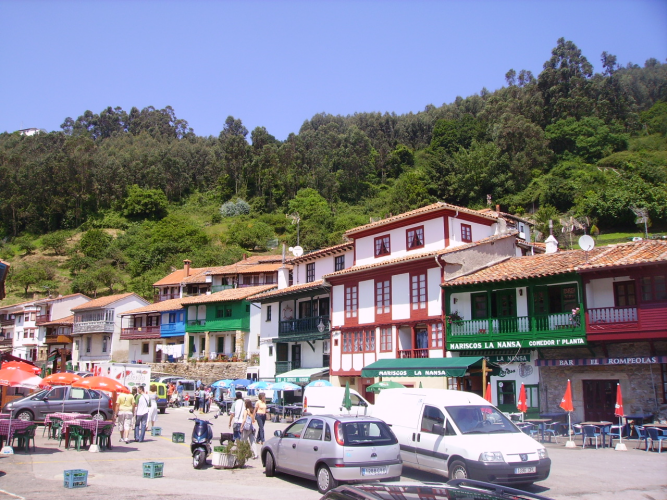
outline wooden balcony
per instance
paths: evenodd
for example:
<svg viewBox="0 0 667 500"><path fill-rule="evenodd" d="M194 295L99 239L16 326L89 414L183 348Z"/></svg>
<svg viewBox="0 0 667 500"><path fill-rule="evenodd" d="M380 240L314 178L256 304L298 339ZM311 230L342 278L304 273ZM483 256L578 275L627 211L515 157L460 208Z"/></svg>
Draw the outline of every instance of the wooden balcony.
<svg viewBox="0 0 667 500"><path fill-rule="evenodd" d="M327 332L330 330L329 315L321 315L323 316L318 316L282 321L279 322L279 337L286 336L319 332Z"/></svg>
<svg viewBox="0 0 667 500"><path fill-rule="evenodd" d="M591 308L586 311L586 330L589 340L631 340L661 338L667 337L667 302L655 302L641 304L635 307L619 307Z"/></svg>
<svg viewBox="0 0 667 500"><path fill-rule="evenodd" d="M122 340L149 339L160 338L161 334L160 326L143 326L145 327L140 327L122 328L120 338Z"/></svg>
<svg viewBox="0 0 667 500"><path fill-rule="evenodd" d="M159 302L174 299L180 298L180 293L170 293L166 294L155 294L154 297L154 302Z"/></svg>
<svg viewBox="0 0 667 500"><path fill-rule="evenodd" d="M281 374L301 367L300 363L295 363L291 361L276 361L276 369L275 374L276 376Z"/></svg>
<svg viewBox="0 0 667 500"><path fill-rule="evenodd" d="M37 315L36 318L36 325L40 325L46 323L50 321L50 316L49 314L45 314L43 315Z"/></svg>
<svg viewBox="0 0 667 500"><path fill-rule="evenodd" d="M11 319L3 317L4 318L0 319L0 326L11 326L15 324L15 319Z"/></svg>
<svg viewBox="0 0 667 500"><path fill-rule="evenodd" d="M405 350L398 350L398 358L429 358L429 349L409 349Z"/></svg>
<svg viewBox="0 0 667 500"><path fill-rule="evenodd" d="M447 349L454 350L485 349L527 347L554 347L574 345L586 345L586 337L585 330L581 323L581 314L563 313L554 314L499 318L486 318L482 319L453 321L447 324Z"/></svg>

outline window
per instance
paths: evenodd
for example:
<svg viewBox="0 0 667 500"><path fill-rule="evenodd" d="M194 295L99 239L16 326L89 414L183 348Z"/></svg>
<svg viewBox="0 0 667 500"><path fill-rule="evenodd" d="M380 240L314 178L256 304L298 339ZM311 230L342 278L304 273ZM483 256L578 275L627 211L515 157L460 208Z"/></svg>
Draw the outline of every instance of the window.
<svg viewBox="0 0 667 500"><path fill-rule="evenodd" d="M357 286L351 286L345 288L345 304L346 318L356 318L357 316L358 303L357 290Z"/></svg>
<svg viewBox="0 0 667 500"><path fill-rule="evenodd" d="M232 309L230 308L226 308L224 311L224 317L232 317Z"/></svg>
<svg viewBox="0 0 667 500"><path fill-rule="evenodd" d="M646 302L667 300L667 289L664 275L658 275L654 276L644 277L641 279L642 301Z"/></svg>
<svg viewBox="0 0 667 500"><path fill-rule="evenodd" d="M386 328L381 328L380 333L381 334L380 339L380 350L383 352L387 352L392 351L393 347L393 332L391 327Z"/></svg>
<svg viewBox="0 0 667 500"><path fill-rule="evenodd" d="M390 239L389 235L385 235L374 239L375 245L375 257L383 256L390 254Z"/></svg>
<svg viewBox="0 0 667 500"><path fill-rule="evenodd" d="M422 225L420 227L408 229L406 232L406 248L409 250L418 248L422 248L424 245L424 229Z"/></svg>
<svg viewBox="0 0 667 500"><path fill-rule="evenodd" d="M224 308L216 308L216 317L217 319L225 317L224 316L224 312L225 314Z"/></svg>
<svg viewBox="0 0 667 500"><path fill-rule="evenodd" d="M627 281L623 282L615 282L614 287L615 307L631 307L636 305L635 282L633 281Z"/></svg>
<svg viewBox="0 0 667 500"><path fill-rule="evenodd" d="M134 328L139 328L143 327L143 317L138 317L136 316L132 319L134 319Z"/></svg>
<svg viewBox="0 0 667 500"><path fill-rule="evenodd" d="M353 353L354 352L375 352L375 347L376 343L375 336L375 330L366 330L368 331L345 332L342 333L343 341L343 352Z"/></svg>
<svg viewBox="0 0 667 500"><path fill-rule="evenodd" d="M303 418L298 420L286 429L283 434L283 438L294 438L299 439L308 419L307 418Z"/></svg>
<svg viewBox="0 0 667 500"><path fill-rule="evenodd" d="M169 323L175 323L176 321L176 313L169 313Z"/></svg>
<svg viewBox="0 0 667 500"><path fill-rule="evenodd" d="M343 255L335 257L335 271L340 271L345 269L345 257L346 256Z"/></svg>
<svg viewBox="0 0 667 500"><path fill-rule="evenodd" d="M86 340L86 353L90 353L91 351L91 344L92 338L90 337L86 337L85 342Z"/></svg>
<svg viewBox="0 0 667 500"><path fill-rule="evenodd" d="M145 355L149 354L149 343L142 343L142 354Z"/></svg>
<svg viewBox="0 0 667 500"><path fill-rule="evenodd" d="M102 352L105 353L107 352L108 346L108 336L103 336L102 343Z"/></svg>
<svg viewBox="0 0 667 500"><path fill-rule="evenodd" d="M249 313L250 311L250 306L248 303L246 306L246 313Z"/></svg>
<svg viewBox="0 0 667 500"><path fill-rule="evenodd" d="M353 332L344 332L342 333L343 345L342 352L347 353L353 352L352 351Z"/></svg>
<svg viewBox="0 0 667 500"><path fill-rule="evenodd" d="M306 266L306 282L310 283L314 281L315 279L315 263L308 263Z"/></svg>
<svg viewBox="0 0 667 500"><path fill-rule="evenodd" d="M489 317L488 312L488 308L487 293L475 293L471 295L472 319L486 319Z"/></svg>
<svg viewBox="0 0 667 500"><path fill-rule="evenodd" d="M80 342L79 340L75 340L74 345L74 349L78 351L80 347Z"/></svg>
<svg viewBox="0 0 667 500"><path fill-rule="evenodd" d="M472 235L471 226L467 224L461 224L461 241L464 242L472 242Z"/></svg>
<svg viewBox="0 0 667 500"><path fill-rule="evenodd" d="M266 311L266 320L267 322L271 321L272 317L272 306L270 305L268 305Z"/></svg>
<svg viewBox="0 0 667 500"><path fill-rule="evenodd" d="M268 351L268 356L271 357L273 356L273 346L269 346Z"/></svg>
<svg viewBox="0 0 667 500"><path fill-rule="evenodd" d="M443 331L443 323L436 323L431 325L430 348L443 348L443 338L444 340Z"/></svg>
<svg viewBox="0 0 667 500"><path fill-rule="evenodd" d="M367 330L363 332L364 338L364 352L375 352L376 348L375 347L376 337L374 329L372 330Z"/></svg>
<svg viewBox="0 0 667 500"><path fill-rule="evenodd" d="M376 281L376 314L386 314L390 312L391 299L390 288L390 280L383 281Z"/></svg>
<svg viewBox="0 0 667 500"><path fill-rule="evenodd" d="M324 421L317 419L312 419L309 423L303 435L303 439L314 440L321 440L323 435L324 427Z"/></svg>
<svg viewBox="0 0 667 500"><path fill-rule="evenodd" d="M411 298L412 310L425 309L426 307L426 274L420 274L418 275L411 275Z"/></svg>
<svg viewBox="0 0 667 500"><path fill-rule="evenodd" d="M444 414L436 407L426 405L425 404L421 421L421 432L433 433L433 426L436 424L441 425L444 429L445 421Z"/></svg>
<svg viewBox="0 0 667 500"><path fill-rule="evenodd" d="M158 324L159 322L157 317L152 316L148 316L146 325L149 327L152 326L158 326Z"/></svg>

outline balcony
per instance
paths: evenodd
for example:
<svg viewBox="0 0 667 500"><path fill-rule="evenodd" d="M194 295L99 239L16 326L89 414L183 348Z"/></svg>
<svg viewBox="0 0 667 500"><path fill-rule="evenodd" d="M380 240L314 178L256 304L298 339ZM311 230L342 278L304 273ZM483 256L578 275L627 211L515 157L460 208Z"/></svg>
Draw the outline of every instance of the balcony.
<svg viewBox="0 0 667 500"><path fill-rule="evenodd" d="M618 324L626 324L629 326L636 326L631 324L638 323L638 312L636 307L627 307L623 308L611 307L599 308L588 309L586 313L590 330L603 330L608 329L607 326L612 325L615 327L621 326Z"/></svg>
<svg viewBox="0 0 667 500"><path fill-rule="evenodd" d="M92 321L75 323L73 326L73 334L98 333L113 333L115 324L111 321L99 320L101 321Z"/></svg>
<svg viewBox="0 0 667 500"><path fill-rule="evenodd" d="M205 326L206 324L206 320L204 319L199 319L195 320L188 320L187 322L187 326Z"/></svg>
<svg viewBox="0 0 667 500"><path fill-rule="evenodd" d="M36 318L36 325L40 325L46 323L50 321L50 314L46 314L42 315L37 315Z"/></svg>
<svg viewBox="0 0 667 500"><path fill-rule="evenodd" d="M154 302L159 302L174 299L180 298L180 293L170 293L166 294L155 294L154 297Z"/></svg>
<svg viewBox="0 0 667 500"><path fill-rule="evenodd" d="M329 332L330 328L329 319L329 315L325 315L321 316L309 317L283 321L279 321L279 336L286 336L317 332L320 333ZM320 325L324 326L320 331Z"/></svg>
<svg viewBox="0 0 667 500"><path fill-rule="evenodd" d="M73 339L71 335L57 334L47 334L45 337L45 342L47 345L56 344L65 344L72 343Z"/></svg>
<svg viewBox="0 0 667 500"><path fill-rule="evenodd" d="M146 339L153 339L160 338L161 334L160 326L147 326L143 327L122 328L121 333L120 340Z"/></svg>
<svg viewBox="0 0 667 500"><path fill-rule="evenodd" d="M301 368L301 364L290 361L277 361L276 366L275 375L277 376L281 374L292 370Z"/></svg>
<svg viewBox="0 0 667 500"><path fill-rule="evenodd" d="M211 288L211 292L213 293L222 291L225 290L232 289L235 287L232 285L213 285Z"/></svg>
<svg viewBox="0 0 667 500"><path fill-rule="evenodd" d="M487 349L523 347L555 347L573 345L586 345L585 329L582 327L580 314L556 313L555 314L515 317L478 319L472 320L459 320L453 321L447 325L447 349L452 350Z"/></svg>
<svg viewBox="0 0 667 500"><path fill-rule="evenodd" d="M15 319L13 318L4 318L0 319L0 326L11 326L15 324Z"/></svg>
<svg viewBox="0 0 667 500"><path fill-rule="evenodd" d="M429 358L429 349L409 349L405 350L398 350L398 358Z"/></svg>
<svg viewBox="0 0 667 500"><path fill-rule="evenodd" d="M197 296L206 295L210 293L210 290L206 289L202 289L202 290L191 291L187 291L183 293L183 297L193 297Z"/></svg>

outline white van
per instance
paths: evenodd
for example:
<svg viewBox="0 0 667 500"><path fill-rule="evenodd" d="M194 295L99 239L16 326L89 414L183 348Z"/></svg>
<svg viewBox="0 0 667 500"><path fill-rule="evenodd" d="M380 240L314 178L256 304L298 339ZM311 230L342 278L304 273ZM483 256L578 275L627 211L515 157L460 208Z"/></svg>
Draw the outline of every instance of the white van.
<svg viewBox="0 0 667 500"><path fill-rule="evenodd" d="M346 414L356 416L369 414L369 408L371 405L356 391L350 388L350 396L352 403L352 407L349 412L343 405L343 401L345 392L345 387L305 387L303 403L303 413L308 412L315 415L335 415Z"/></svg>
<svg viewBox="0 0 667 500"><path fill-rule="evenodd" d="M390 425L400 444L402 458L405 466L443 475L449 478L467 478L502 484L528 484L545 479L549 476L551 463L545 447L521 431L495 407L479 396L469 392L438 389L389 389L381 391L372 410L372 414Z"/></svg>

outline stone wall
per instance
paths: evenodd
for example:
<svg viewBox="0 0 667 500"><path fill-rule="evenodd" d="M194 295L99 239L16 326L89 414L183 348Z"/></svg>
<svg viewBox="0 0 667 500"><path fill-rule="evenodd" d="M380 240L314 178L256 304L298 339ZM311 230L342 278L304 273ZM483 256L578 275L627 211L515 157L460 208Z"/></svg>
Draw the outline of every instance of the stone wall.
<svg viewBox="0 0 667 500"><path fill-rule="evenodd" d="M542 413L563 411L558 407L567 385L567 380L571 379L574 406L573 421L585 419L584 411L583 380L606 380L615 379L619 380L623 396L625 414L664 414L666 406L662 403L661 368L660 364L633 364L631 365L610 365L594 366L540 367L540 409ZM654 355L664 355L667 350L667 342L655 342L653 354L649 342L636 342L638 343L607 344L606 355L600 346L593 347L594 357L588 349L581 348L561 349L542 349L543 356L548 359L570 359L620 357L648 357Z"/></svg>
<svg viewBox="0 0 667 500"><path fill-rule="evenodd" d="M200 380L205 384L209 384L218 380L225 379L245 379L248 364L245 362L189 362L185 363L152 363L148 364L151 368L153 373L168 375L173 374L187 379Z"/></svg>

